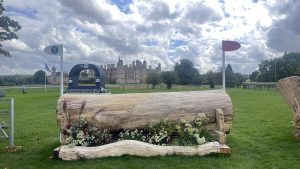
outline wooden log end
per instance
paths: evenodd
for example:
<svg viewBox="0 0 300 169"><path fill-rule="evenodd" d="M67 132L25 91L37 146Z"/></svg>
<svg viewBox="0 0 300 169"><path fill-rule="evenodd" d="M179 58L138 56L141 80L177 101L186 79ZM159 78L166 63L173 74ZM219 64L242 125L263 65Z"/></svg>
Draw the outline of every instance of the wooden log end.
<svg viewBox="0 0 300 169"><path fill-rule="evenodd" d="M220 150L220 154L229 154L227 155L231 154L231 149L228 147L224 148L221 148Z"/></svg>
<svg viewBox="0 0 300 169"><path fill-rule="evenodd" d="M49 158L55 159L59 159L59 154L61 147L60 145L59 147L58 147L53 150L52 151L52 156Z"/></svg>

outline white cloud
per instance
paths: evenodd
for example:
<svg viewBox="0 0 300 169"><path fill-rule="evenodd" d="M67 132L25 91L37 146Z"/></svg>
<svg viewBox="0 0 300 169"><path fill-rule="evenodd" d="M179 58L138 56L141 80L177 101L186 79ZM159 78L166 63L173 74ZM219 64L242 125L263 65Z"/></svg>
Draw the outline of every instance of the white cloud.
<svg viewBox="0 0 300 169"><path fill-rule="evenodd" d="M35 1L12 0L3 2L8 9L5 14L18 21L23 28L17 33L20 39L5 43L6 47L12 52L13 58L0 58L0 64L5 65L6 70L2 66L0 74L13 74L34 73L43 63L59 66L59 58L43 54L43 47L55 43L63 43L65 48L65 71L69 71L72 66L79 63L115 64L119 56L128 64L137 59L146 60L153 66L160 62L165 70L172 69L176 62L183 58L190 59L202 74L209 70L216 70L221 64L221 39L237 40L243 45L238 51L226 52L226 63L232 64L234 72L251 73L255 69L262 59L267 59L280 56L286 50L299 51L300 35L300 25L297 19L300 14L299 9L300 3L290 0L278 1L259 1L255 4L250 0L239 1L235 0L227 0L221 3L217 0L171 0L152 0L146 1L134 0L126 6L128 12L124 13L124 9L118 9L118 3L114 3L109 0L55 0L51 1L43 0Z"/></svg>

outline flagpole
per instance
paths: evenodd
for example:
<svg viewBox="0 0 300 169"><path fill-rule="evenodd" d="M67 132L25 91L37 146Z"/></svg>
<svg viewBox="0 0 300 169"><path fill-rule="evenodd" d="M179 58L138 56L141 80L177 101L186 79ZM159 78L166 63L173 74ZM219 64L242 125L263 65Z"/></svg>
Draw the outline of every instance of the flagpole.
<svg viewBox="0 0 300 169"><path fill-rule="evenodd" d="M63 87L64 89L63 82L63 46L62 49L60 60L60 96L64 95L63 94Z"/></svg>
<svg viewBox="0 0 300 169"><path fill-rule="evenodd" d="M46 64L45 67L45 93L46 91L46 74L47 70L46 69Z"/></svg>
<svg viewBox="0 0 300 169"><path fill-rule="evenodd" d="M56 45L51 45L47 46L44 48L44 52L51 55L59 55L60 53L60 97L61 95L62 97L64 88L63 83L63 44L60 44Z"/></svg>
<svg viewBox="0 0 300 169"><path fill-rule="evenodd" d="M225 52L222 48L222 65L223 63L222 68L222 86L224 87L222 87L224 91L226 89L225 82Z"/></svg>
<svg viewBox="0 0 300 169"><path fill-rule="evenodd" d="M222 86L223 90L226 90L225 75L225 51L234 51L240 48L241 47L240 43L233 41L228 41L222 40L222 65L223 63L222 68Z"/></svg>

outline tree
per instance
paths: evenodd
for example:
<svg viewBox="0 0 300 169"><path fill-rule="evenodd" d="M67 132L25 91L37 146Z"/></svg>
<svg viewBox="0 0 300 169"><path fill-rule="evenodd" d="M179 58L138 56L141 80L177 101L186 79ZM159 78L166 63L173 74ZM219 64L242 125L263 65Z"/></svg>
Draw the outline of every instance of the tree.
<svg viewBox="0 0 300 169"><path fill-rule="evenodd" d="M187 59L184 59L180 60L180 63L176 63L175 68L174 66L174 71L177 75L179 79L179 83L183 85L192 84L193 80L194 77L196 73L198 73L197 69L196 69L191 61Z"/></svg>
<svg viewBox="0 0 300 169"><path fill-rule="evenodd" d="M198 72L197 70L197 74L196 72L193 78L192 84L195 85L201 85L202 83L202 77Z"/></svg>
<svg viewBox="0 0 300 169"><path fill-rule="evenodd" d="M166 71L161 73L161 78L164 84L165 83L167 85L167 89L171 89L172 88L172 84L174 84L178 82L178 78L175 72L173 71Z"/></svg>
<svg viewBox="0 0 300 169"><path fill-rule="evenodd" d="M245 82L247 79L247 75L243 75L240 73L234 73L234 86L241 86L243 82Z"/></svg>
<svg viewBox="0 0 300 169"><path fill-rule="evenodd" d="M226 87L234 87L234 76L232 68L230 64L228 64L225 70L225 74L226 78L225 77L226 81Z"/></svg>
<svg viewBox="0 0 300 169"><path fill-rule="evenodd" d="M45 72L42 70L38 70L38 71L34 73L33 78L33 82L36 84L43 84L45 81Z"/></svg>
<svg viewBox="0 0 300 169"><path fill-rule="evenodd" d="M15 21L6 16L3 15L3 13L5 10L5 8L3 6L3 0L0 0L0 29L1 27L0 36L0 41L1 42L14 39L18 39L18 37L15 32L16 32L21 29L21 26ZM11 56L9 52L3 48L2 44L0 42L0 50L0 54L10 57Z"/></svg>
<svg viewBox="0 0 300 169"><path fill-rule="evenodd" d="M3 91L0 87L0 98L3 97L5 97L5 94L4 89Z"/></svg>
<svg viewBox="0 0 300 169"><path fill-rule="evenodd" d="M159 73L149 73L146 79L146 83L148 84L152 84L152 88L155 89L155 86L160 83L160 77Z"/></svg>
<svg viewBox="0 0 300 169"><path fill-rule="evenodd" d="M211 71L207 72L207 73L203 75L203 80L205 85L206 84L210 86L210 88L214 88L215 86L215 73Z"/></svg>
<svg viewBox="0 0 300 169"><path fill-rule="evenodd" d="M263 60L259 65L259 72L257 76L257 81L268 82L272 82L277 81L283 78L291 76L299 75L300 61L300 53L292 52L288 53L286 53L281 57L273 59L267 60Z"/></svg>
<svg viewBox="0 0 300 169"><path fill-rule="evenodd" d="M259 72L258 71L254 71L254 73L253 71L249 77L250 80L252 81L256 81L257 79L258 74Z"/></svg>

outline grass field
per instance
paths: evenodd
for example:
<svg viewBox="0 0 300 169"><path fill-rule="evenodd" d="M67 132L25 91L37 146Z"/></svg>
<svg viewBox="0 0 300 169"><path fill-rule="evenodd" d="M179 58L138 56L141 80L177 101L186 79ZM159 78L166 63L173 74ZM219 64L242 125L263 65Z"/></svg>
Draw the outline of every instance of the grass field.
<svg viewBox="0 0 300 169"><path fill-rule="evenodd" d="M228 92L232 99L234 107L234 119L232 131L228 136L228 144L232 149L232 153L230 156L216 155L211 155L203 157L194 156L190 157L178 156L154 157L148 158L132 156L112 157L93 160L72 161L72 162L50 159L49 158L53 149L59 146L59 132L56 123L55 110L58 97L58 93L52 92L45 93L41 92L30 93L23 95L19 93L8 93L8 97L15 97L15 144L24 147L20 152L10 153L5 152L5 146L8 145L8 141L0 141L0 169L5 168L44 168L90 168L135 168L139 169L144 168L186 168L190 169L195 168L235 168L240 169L247 168L251 169L256 168L282 168L295 169L300 168L300 142L294 139L292 134L293 128L292 123L293 113L284 102L278 92L274 91L258 91L238 89L229 89ZM112 93L137 92L154 92L159 90L142 89L138 91L133 89L131 90L112 90ZM163 89L158 91L164 91Z"/></svg>

